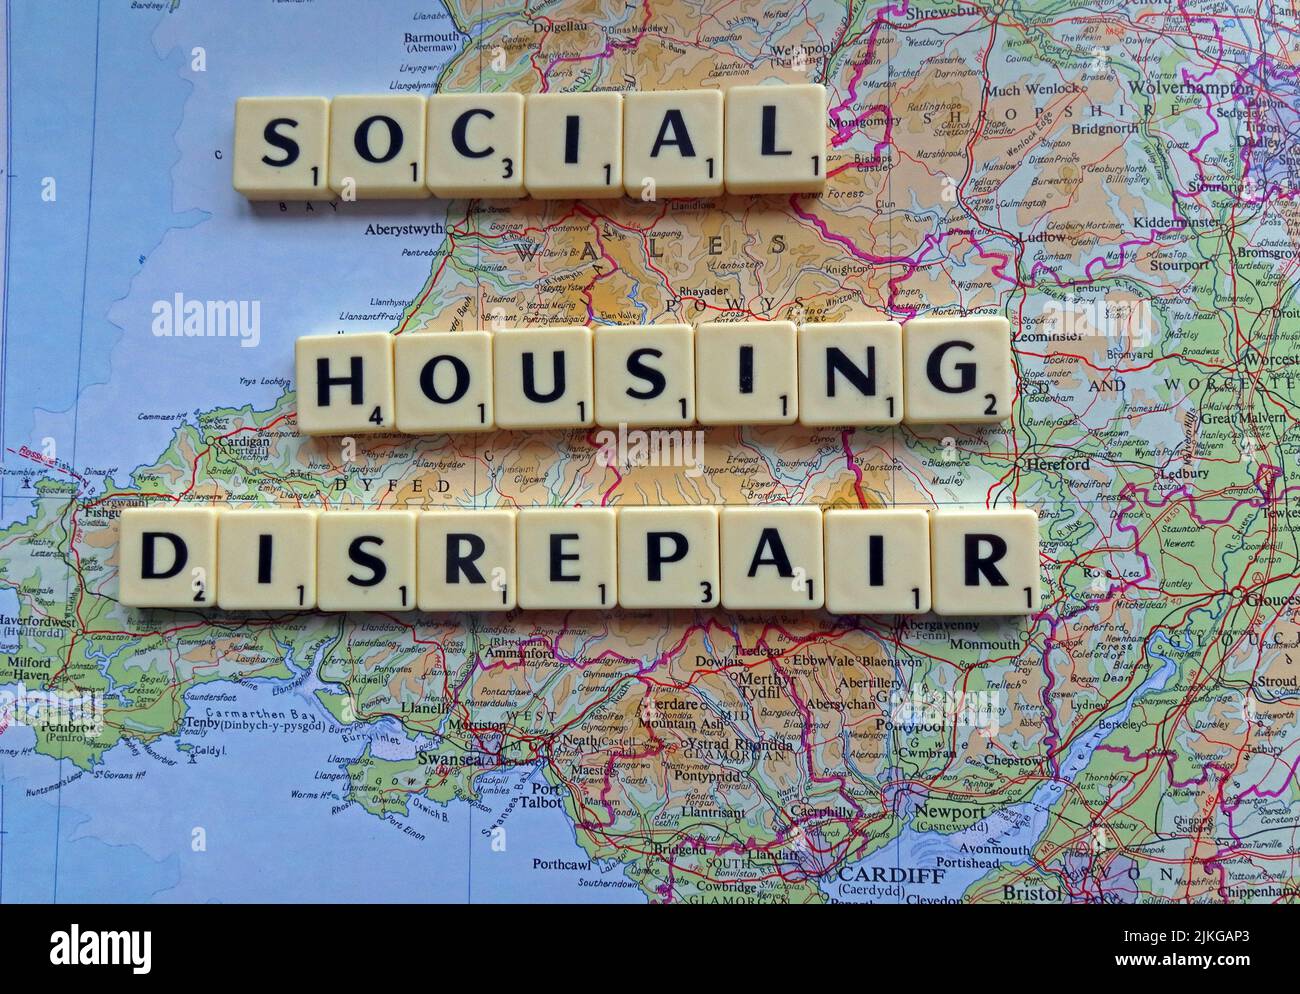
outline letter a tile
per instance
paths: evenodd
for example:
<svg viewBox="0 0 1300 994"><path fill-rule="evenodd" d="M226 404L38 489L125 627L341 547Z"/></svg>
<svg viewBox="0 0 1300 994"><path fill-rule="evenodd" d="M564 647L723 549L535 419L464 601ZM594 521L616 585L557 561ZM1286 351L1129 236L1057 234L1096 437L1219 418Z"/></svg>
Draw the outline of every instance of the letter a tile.
<svg viewBox="0 0 1300 994"><path fill-rule="evenodd" d="M821 608L824 597L822 511L814 506L758 506L754 507L723 507L720 516L722 606L729 610L792 610Z"/></svg>

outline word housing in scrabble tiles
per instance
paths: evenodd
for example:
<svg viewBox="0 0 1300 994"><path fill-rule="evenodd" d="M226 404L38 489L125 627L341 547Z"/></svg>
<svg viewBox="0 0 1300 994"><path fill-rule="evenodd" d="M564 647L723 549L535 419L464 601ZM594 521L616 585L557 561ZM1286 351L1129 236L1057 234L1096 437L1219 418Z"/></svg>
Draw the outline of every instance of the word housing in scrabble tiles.
<svg viewBox="0 0 1300 994"><path fill-rule="evenodd" d="M297 422L304 434L346 434L392 430L414 434L512 429L710 425L886 426L900 423L996 423L1009 418L1014 387L1009 323L1001 317L922 318L906 323L873 321L796 325L787 321L638 326L566 327L481 331L346 334L302 337L296 342Z"/></svg>
<svg viewBox="0 0 1300 994"><path fill-rule="evenodd" d="M828 610L837 614L1023 615L1039 607L1038 517L1032 510L827 510L810 506L566 508L343 511L184 508L125 508L119 518L119 600L129 607L287 611L317 608L328 611L476 611L606 609Z"/></svg>
<svg viewBox="0 0 1300 994"><path fill-rule="evenodd" d="M236 101L233 176L234 189L252 200L316 199L338 193L346 199L393 198L606 198L627 195L644 199L750 194L820 192L826 183L826 92L820 84L736 86L726 90L521 94L393 94L322 97L245 97Z"/></svg>

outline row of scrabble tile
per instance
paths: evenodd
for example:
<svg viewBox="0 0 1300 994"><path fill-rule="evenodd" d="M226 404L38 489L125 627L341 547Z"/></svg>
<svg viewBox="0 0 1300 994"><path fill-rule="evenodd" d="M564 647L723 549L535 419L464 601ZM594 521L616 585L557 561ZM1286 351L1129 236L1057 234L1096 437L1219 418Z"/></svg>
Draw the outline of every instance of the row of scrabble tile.
<svg viewBox="0 0 1300 994"><path fill-rule="evenodd" d="M252 200L319 199L329 191L351 198L516 198L596 198L628 195L644 198L700 196L821 191L826 181L826 92L821 84L735 86L723 93L717 90L543 94L391 94L324 97L245 97L236 103L233 181L236 189Z"/></svg>
<svg viewBox="0 0 1300 994"><path fill-rule="evenodd" d="M296 342L297 423L304 434L346 434L390 430L412 433L601 426L767 425L852 426L1003 421L1010 413L1014 382L1009 323L1002 317L921 318L902 325L887 321L796 324L786 321L676 325L569 327L483 331L348 334L301 337Z"/></svg>
<svg viewBox="0 0 1300 994"><path fill-rule="evenodd" d="M433 612L550 609L656 608L753 610L826 609L838 614L1024 615L1039 605L1038 523L1033 510L823 510L812 506L750 507L662 507L329 511L298 509L223 510L192 507L124 509L119 518L119 600L130 607L251 610L400 611L416 609Z"/></svg>

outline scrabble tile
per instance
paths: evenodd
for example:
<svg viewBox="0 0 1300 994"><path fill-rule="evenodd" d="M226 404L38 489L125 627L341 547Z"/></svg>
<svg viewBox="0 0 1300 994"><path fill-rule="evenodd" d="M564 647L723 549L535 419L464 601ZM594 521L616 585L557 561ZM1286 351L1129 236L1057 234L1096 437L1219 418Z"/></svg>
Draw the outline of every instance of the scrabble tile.
<svg viewBox="0 0 1300 994"><path fill-rule="evenodd" d="M223 511L218 524L219 578L217 601L222 610L293 610L314 608L316 604L316 542L318 513L311 509L253 509Z"/></svg>
<svg viewBox="0 0 1300 994"><path fill-rule="evenodd" d="M417 602L420 610L432 612L507 611L516 607L516 511L510 508L446 509L421 512L418 523Z"/></svg>
<svg viewBox="0 0 1300 994"><path fill-rule="evenodd" d="M308 199L331 196L328 182L329 101L322 97L244 97L236 101L233 161L233 187L250 200Z"/></svg>
<svg viewBox="0 0 1300 994"><path fill-rule="evenodd" d="M942 423L996 423L1009 418L1015 383L1009 324L1003 317L921 318L907 323L903 328L905 379L905 421L915 424Z"/></svg>
<svg viewBox="0 0 1300 994"><path fill-rule="evenodd" d="M901 326L892 320L806 324L799 328L799 421L808 426L866 426L899 424L903 413Z"/></svg>
<svg viewBox="0 0 1300 994"><path fill-rule="evenodd" d="M532 508L520 510L517 523L518 603L524 609L609 609L617 603L616 514L611 508Z"/></svg>
<svg viewBox="0 0 1300 994"><path fill-rule="evenodd" d="M297 339L295 347L297 398L297 422L299 431L306 435L362 433L391 430L394 424L393 337L386 332L348 335L303 336Z"/></svg>
<svg viewBox="0 0 1300 994"><path fill-rule="evenodd" d="M356 199L426 198L431 194L425 183L425 98L417 94L339 95L331 101L329 185L337 193L348 195L348 178L354 181Z"/></svg>
<svg viewBox="0 0 1300 994"><path fill-rule="evenodd" d="M701 324L696 330L696 417L704 425L765 425L794 423L798 413L797 347L795 325L788 321Z"/></svg>
<svg viewBox="0 0 1300 994"><path fill-rule="evenodd" d="M838 614L914 614L928 611L931 603L928 512L918 509L832 509L825 512L823 521L826 570L826 608Z"/></svg>
<svg viewBox="0 0 1300 994"><path fill-rule="evenodd" d="M411 610L416 607L416 512L407 510L380 511L328 511L319 516L317 543L318 606L323 611L392 611Z"/></svg>
<svg viewBox="0 0 1300 994"><path fill-rule="evenodd" d="M728 610L816 609L822 607L824 597L822 511L815 506L756 506L752 507L723 507L720 513L721 603Z"/></svg>
<svg viewBox="0 0 1300 994"><path fill-rule="evenodd" d="M524 181L529 195L538 198L597 198L622 196L623 192L622 167L622 129L623 99L620 93L589 93L531 94L526 99Z"/></svg>
<svg viewBox="0 0 1300 994"><path fill-rule="evenodd" d="M1030 509L1008 510L942 510L932 513L930 530L933 600L934 611L941 615L1025 615L1040 609L1039 565L1039 535L1037 515Z"/></svg>
<svg viewBox="0 0 1300 994"><path fill-rule="evenodd" d="M620 606L631 609L664 608L713 608L719 604L720 581L718 508L709 506L690 507L623 507L618 512L618 594Z"/></svg>
<svg viewBox="0 0 1300 994"><path fill-rule="evenodd" d="M494 395L497 426L504 428L549 428L590 426L594 418L592 334L585 326L533 329L509 329L493 334Z"/></svg>
<svg viewBox="0 0 1300 994"><path fill-rule="evenodd" d="M433 94L427 100L426 182L432 193L441 198L515 198L524 196L524 97L516 93L486 94Z"/></svg>
<svg viewBox="0 0 1300 994"><path fill-rule="evenodd" d="M723 192L723 96L720 90L701 89L685 91L661 91L629 93L624 98L624 183L629 196L646 200L667 197L716 196ZM647 178L653 179L653 197L648 195Z"/></svg>
<svg viewBox="0 0 1300 994"><path fill-rule="evenodd" d="M409 333L396 336L394 343L394 378L396 425L399 431L418 434L483 431L494 427L492 337L487 331Z"/></svg>
<svg viewBox="0 0 1300 994"><path fill-rule="evenodd" d="M694 331L690 325L666 324L627 326L598 326L594 332L595 420L601 426L679 426L693 423L695 407Z"/></svg>
<svg viewBox="0 0 1300 994"><path fill-rule="evenodd" d="M215 607L218 578L217 529L218 513L214 508L185 507L125 508L119 518L118 556L119 560L119 601L128 607L201 609Z"/></svg>
<svg viewBox="0 0 1300 994"><path fill-rule="evenodd" d="M794 84L790 85L736 86L727 90L725 112L725 180L727 191L734 194L754 194L822 191L826 180L826 135L828 107L825 88L819 84Z"/></svg>

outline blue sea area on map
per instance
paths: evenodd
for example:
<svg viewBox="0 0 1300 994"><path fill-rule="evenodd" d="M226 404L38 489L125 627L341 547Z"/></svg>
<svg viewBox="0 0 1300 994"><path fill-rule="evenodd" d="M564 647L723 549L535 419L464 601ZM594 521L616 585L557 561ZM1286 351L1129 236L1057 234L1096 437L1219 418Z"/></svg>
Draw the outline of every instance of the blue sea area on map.
<svg viewBox="0 0 1300 994"><path fill-rule="evenodd" d="M9 13L11 93L9 135L11 162L6 329L4 363L4 448L42 448L42 438L54 438L57 458L72 464L117 457L113 450L77 451L77 389L110 379L111 350L122 334L107 314L169 228L198 224L204 214L195 210L173 211L169 173L179 154L171 136L180 121L190 85L178 76L180 52L159 58L150 45L149 21L123 4L14 4ZM58 86L50 86L52 52L58 52ZM138 390L142 380L123 385ZM6 462L19 459L6 451ZM42 195L52 188L54 200Z"/></svg>
<svg viewBox="0 0 1300 994"><path fill-rule="evenodd" d="M413 11L395 5L369 9L364 18L340 0L301 6L247 3L185 5L168 14L119 4L15 5L10 26L13 118L9 135L15 180L11 193L3 438L6 465L43 475L44 468L17 450L54 439L57 460L75 469L91 467L83 488L94 492L109 478L123 485L133 468L154 462L182 420L193 424L200 412L233 405L273 406L291 380L293 341L303 333L391 329L392 320L346 320L340 311L370 312L369 300L407 301L417 294L430 274L429 254L400 252L396 239L366 232L371 226L438 221L430 202L292 205L250 204L231 189L229 157L235 100L244 94L386 92L389 59L359 60L358 51L400 53ZM183 300L257 302L260 344L250 349L229 337L165 338L153 334L156 304ZM430 11L423 30L455 31L445 11ZM29 514L27 501L13 500L0 509L0 523ZM60 87L50 88L48 51L60 51ZM58 200L42 201L40 178L56 178ZM21 480L9 479L6 498L31 496ZM451 51L420 56L421 62L439 69ZM347 30L320 32L322 19ZM443 235L428 237L426 249L437 249Z"/></svg>
<svg viewBox="0 0 1300 994"><path fill-rule="evenodd" d="M642 901L619 868L591 866L576 842L574 826L560 807L522 805L517 798L538 796L542 777L535 766L492 774L478 804L459 801L441 807L416 796L408 814L381 818L346 800L347 779L318 779L338 773L370 743L372 751L398 756L415 750L391 721L346 735L311 693L321 685L311 678L298 682L264 680L205 684L193 692L192 717L202 718L207 707L249 715L293 710L312 719L307 730L211 730L198 735L195 725L146 747L135 742L116 746L93 773L79 772L71 763L29 753L0 757L0 783L4 792L3 901L351 901ZM9 730L5 750L28 748L34 739L28 730ZM505 829L505 851L494 850L488 828L499 822ZM203 848L195 849L195 829L202 829Z"/></svg>

